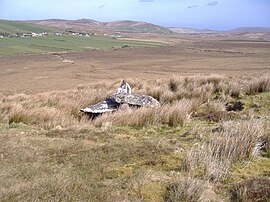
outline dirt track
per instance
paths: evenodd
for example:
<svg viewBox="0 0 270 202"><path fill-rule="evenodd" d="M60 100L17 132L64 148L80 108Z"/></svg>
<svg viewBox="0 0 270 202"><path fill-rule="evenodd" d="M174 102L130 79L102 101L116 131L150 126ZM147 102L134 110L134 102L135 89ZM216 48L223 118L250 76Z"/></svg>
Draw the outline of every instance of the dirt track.
<svg viewBox="0 0 270 202"><path fill-rule="evenodd" d="M231 76L240 76L251 75L258 76L266 73L270 73L270 42L225 42L210 41L206 42L181 42L177 45L165 47L155 48L124 49L101 51L92 51L76 53L47 54L41 55L33 55L6 57L0 57L0 93L6 94L10 94L22 92L31 93L72 88L80 84L88 84L103 80L107 80L129 78L148 78L169 77L173 75L214 74L223 74Z"/></svg>

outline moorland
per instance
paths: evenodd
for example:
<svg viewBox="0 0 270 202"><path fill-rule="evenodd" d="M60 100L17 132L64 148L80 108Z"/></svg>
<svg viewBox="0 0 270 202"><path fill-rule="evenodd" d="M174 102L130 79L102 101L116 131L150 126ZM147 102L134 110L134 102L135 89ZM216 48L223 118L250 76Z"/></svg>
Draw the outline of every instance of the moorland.
<svg viewBox="0 0 270 202"><path fill-rule="evenodd" d="M114 36L111 30L88 37L68 35L52 35L35 38L13 38L5 37L0 39L0 187L0 201L268 201L270 193L270 67L270 50L269 33L228 32L224 33L150 33L134 32L134 25L131 32L122 29ZM114 113L107 113L90 121L79 109L104 99L115 91L122 79L128 80L134 93L151 95L161 102L161 108L124 108ZM16 24L8 27L11 34L16 32ZM53 27L49 27L47 31L61 33ZM0 32L8 31L7 25L3 25ZM30 32L33 27L28 28L18 23ZM44 27L36 31L46 31Z"/></svg>

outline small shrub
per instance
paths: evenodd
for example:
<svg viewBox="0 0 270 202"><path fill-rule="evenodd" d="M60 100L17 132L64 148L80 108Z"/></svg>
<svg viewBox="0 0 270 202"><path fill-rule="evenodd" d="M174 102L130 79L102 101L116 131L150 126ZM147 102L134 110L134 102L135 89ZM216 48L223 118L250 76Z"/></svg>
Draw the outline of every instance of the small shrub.
<svg viewBox="0 0 270 202"><path fill-rule="evenodd" d="M226 110L229 111L240 111L244 109L244 103L243 103L240 101L232 101L234 102L230 102L226 103Z"/></svg>
<svg viewBox="0 0 270 202"><path fill-rule="evenodd" d="M123 44L121 48L130 48L130 46L126 44L124 46Z"/></svg>

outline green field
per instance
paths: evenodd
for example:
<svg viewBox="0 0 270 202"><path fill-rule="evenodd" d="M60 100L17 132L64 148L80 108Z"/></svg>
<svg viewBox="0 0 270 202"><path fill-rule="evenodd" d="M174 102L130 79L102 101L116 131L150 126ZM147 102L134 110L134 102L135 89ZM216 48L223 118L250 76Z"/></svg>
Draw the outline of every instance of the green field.
<svg viewBox="0 0 270 202"><path fill-rule="evenodd" d="M31 38L4 38L0 39L0 56L4 56L24 54L38 54L46 52L55 52L66 51L70 52L77 51L84 51L94 49L101 49L120 48L123 46L134 48L132 47L150 47L161 46L163 43L143 41L125 40L114 39L108 36L95 36L87 37L65 36L43 36L45 37Z"/></svg>

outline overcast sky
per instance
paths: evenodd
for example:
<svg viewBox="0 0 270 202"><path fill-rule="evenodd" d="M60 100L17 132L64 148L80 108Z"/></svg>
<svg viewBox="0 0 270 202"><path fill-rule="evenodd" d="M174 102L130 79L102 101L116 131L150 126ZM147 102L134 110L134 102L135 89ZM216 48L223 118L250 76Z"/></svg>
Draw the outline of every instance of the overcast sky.
<svg viewBox="0 0 270 202"><path fill-rule="evenodd" d="M76 19L87 18L102 21L129 20L144 21L168 27L185 27L198 28L202 29L206 28L218 30L225 30L237 27L256 26L266 26L270 27L270 0L181 0L91 0L14 0L0 0L0 19L21 20L44 19L54 18L69 19Z"/></svg>

